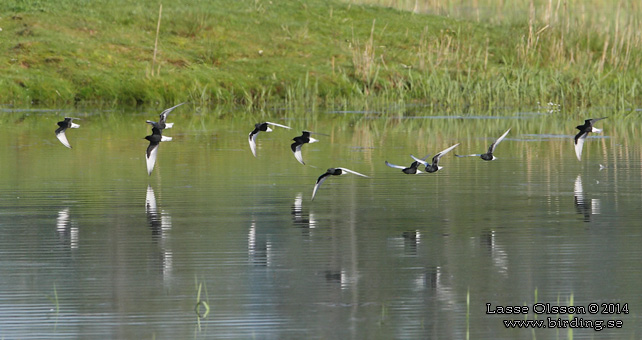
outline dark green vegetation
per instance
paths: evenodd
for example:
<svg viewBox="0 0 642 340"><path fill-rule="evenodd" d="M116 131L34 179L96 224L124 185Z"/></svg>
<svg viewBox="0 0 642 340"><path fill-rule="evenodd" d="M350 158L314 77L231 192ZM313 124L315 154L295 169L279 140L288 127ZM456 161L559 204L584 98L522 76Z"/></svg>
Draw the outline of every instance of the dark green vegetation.
<svg viewBox="0 0 642 340"><path fill-rule="evenodd" d="M568 109L602 106L623 110L639 107L642 52L639 34L634 30L639 20L628 20L622 13L630 12L629 8L618 9L615 25L607 18L606 30L600 31L573 21L568 8L549 8L546 23L535 13L521 21L492 21L460 19L336 1L213 1L191 0L167 2L163 5L156 61L154 50L160 3L153 1L89 1L79 0L41 1L5 0L0 3L0 102L22 106L30 104L56 106L75 104L128 105L166 103L189 100L199 104L239 104L256 108L286 104L355 106L360 103L415 102L433 106L441 111L493 108L507 106L533 107L538 103L554 102Z"/></svg>

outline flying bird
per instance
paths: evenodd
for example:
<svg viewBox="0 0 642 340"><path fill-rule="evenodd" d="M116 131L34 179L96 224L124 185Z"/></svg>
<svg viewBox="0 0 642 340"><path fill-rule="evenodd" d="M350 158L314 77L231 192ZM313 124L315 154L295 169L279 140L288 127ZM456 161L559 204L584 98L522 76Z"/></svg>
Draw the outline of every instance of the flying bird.
<svg viewBox="0 0 642 340"><path fill-rule="evenodd" d="M146 159L148 175L150 175L154 167L157 156L158 148L160 142L171 141L173 137L162 136L161 129L155 126L152 129L152 134L144 138L150 142L146 152Z"/></svg>
<svg viewBox="0 0 642 340"><path fill-rule="evenodd" d="M584 124L576 126L579 131L577 135L574 138L575 150L577 158L581 161L581 158L584 141L590 132L599 133L603 130L593 127L593 123L608 117L603 117L601 118L593 119L589 119L585 120Z"/></svg>
<svg viewBox="0 0 642 340"><path fill-rule="evenodd" d="M399 165L392 164L385 160L385 164L390 167L393 168L401 169L403 173L408 174L418 174L423 173L422 171L418 170L418 169L420 162L416 161L415 161L408 167L406 167Z"/></svg>
<svg viewBox="0 0 642 340"><path fill-rule="evenodd" d="M319 176L314 187L311 200L313 200L320 185L330 176L335 176L344 175L350 173L364 177L368 178L370 177L346 168L339 167L337 168L329 168L323 175Z"/></svg>
<svg viewBox="0 0 642 340"><path fill-rule="evenodd" d="M64 121L56 122L59 127L59 128L55 130L56 136L62 144L66 146L68 148L72 148L69 143L66 137L65 131L69 128L78 128L81 126L72 122L73 119L79 119L77 118L65 117Z"/></svg>
<svg viewBox="0 0 642 340"><path fill-rule="evenodd" d="M304 160L303 162L301 151L301 147L306 143L313 143L318 142L318 140L311 137L310 136L311 132L307 131L302 131L302 135L293 138L294 142L294 143L291 144L292 153L293 151L295 157L301 164L305 165Z"/></svg>
<svg viewBox="0 0 642 340"><path fill-rule="evenodd" d="M506 137L510 130L509 128L505 133L492 143L489 147L487 152L483 154L456 155L454 156L461 157L465 157L476 156L481 158L482 160L489 161L495 160L496 158L493 154L494 151L498 144Z"/></svg>
<svg viewBox="0 0 642 340"><path fill-rule="evenodd" d="M156 122L150 120L146 120L146 122L150 124L154 127L155 127L159 128L162 133L162 130L172 128L174 123L168 123L166 122L167 118L167 115L171 112L176 108L186 103L187 102L183 102L165 110L161 112L159 116L159 120L160 121Z"/></svg>
<svg viewBox="0 0 642 340"><path fill-rule="evenodd" d="M458 143L438 153L432 158L432 161L433 162L429 163L424 160L429 157L429 155L425 157L422 159L416 158L415 156L411 155L412 158L416 161L424 165L425 165L425 171L429 173L432 173L444 168L438 165L440 158L453 149L459 145L461 143Z"/></svg>
<svg viewBox="0 0 642 340"><path fill-rule="evenodd" d="M251 150L254 156L256 157L256 138L258 133L262 131L269 132L273 131L272 130L269 125L277 126L282 128L291 129L291 127L275 123L269 122L262 122L264 123L259 123L255 124L255 129L251 132L250 132L248 137Z"/></svg>

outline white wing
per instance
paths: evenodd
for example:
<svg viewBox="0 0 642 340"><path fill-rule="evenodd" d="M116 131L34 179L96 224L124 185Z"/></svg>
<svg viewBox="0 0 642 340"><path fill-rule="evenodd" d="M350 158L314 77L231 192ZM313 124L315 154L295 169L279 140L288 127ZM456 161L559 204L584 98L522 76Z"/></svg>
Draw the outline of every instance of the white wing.
<svg viewBox="0 0 642 340"><path fill-rule="evenodd" d="M176 108L186 103L187 102L183 102L183 103L178 104L161 112L160 117L164 116L165 120L168 114Z"/></svg>
<svg viewBox="0 0 642 340"><path fill-rule="evenodd" d="M294 152L294 155L297 160L298 161L302 164L305 165L305 164L302 158L301 149L302 145L297 145Z"/></svg>
<svg viewBox="0 0 642 340"><path fill-rule="evenodd" d="M430 155L428 155L422 159L420 159L411 154L411 158L416 161L425 166L429 163L424 160L430 157Z"/></svg>
<svg viewBox="0 0 642 340"><path fill-rule="evenodd" d="M587 135L587 133L583 133L575 142L575 150L577 158L581 161L582 151L584 142Z"/></svg>
<svg viewBox="0 0 642 340"><path fill-rule="evenodd" d="M267 124L276 126L288 129L291 129L291 127L275 123L270 122L266 122Z"/></svg>
<svg viewBox="0 0 642 340"><path fill-rule="evenodd" d="M316 193L321 184L330 176L326 176L324 177L323 177L319 180L317 182L314 187L311 200L314 200Z"/></svg>
<svg viewBox="0 0 642 340"><path fill-rule="evenodd" d="M442 157L456 147L461 143L458 143L438 153L436 157L438 158L438 159Z"/></svg>
<svg viewBox="0 0 642 340"><path fill-rule="evenodd" d="M510 131L510 127L507 131L494 142L491 147L492 148L491 152L495 152L494 151L496 147L507 135Z"/></svg>
<svg viewBox="0 0 642 340"><path fill-rule="evenodd" d="M165 129L168 129L173 127L174 123L165 123Z"/></svg>
<svg viewBox="0 0 642 340"><path fill-rule="evenodd" d="M475 154L463 155L459 155L455 154L456 157L470 157L474 156L479 157L482 155L480 154Z"/></svg>
<svg viewBox="0 0 642 340"><path fill-rule="evenodd" d="M153 148L149 154L149 156L148 157L146 152L146 159L148 175L151 175L152 172L154 167L157 155L158 148L158 144L157 146Z"/></svg>
<svg viewBox="0 0 642 340"><path fill-rule="evenodd" d="M405 167L398 165L392 164L387 161L385 161L385 164L390 167L393 168L401 169L405 169Z"/></svg>
<svg viewBox="0 0 642 340"><path fill-rule="evenodd" d="M257 134L259 133L254 134L250 133L248 138L250 147L253 154L256 158L256 142L255 142Z"/></svg>
<svg viewBox="0 0 642 340"><path fill-rule="evenodd" d="M364 177L369 178L369 176L362 174L352 170L340 167L337 168L340 169L346 172L350 173Z"/></svg>
<svg viewBox="0 0 642 340"><path fill-rule="evenodd" d="M69 143L66 137L65 131L64 130L57 134L56 135L56 136L62 144L69 148L72 148Z"/></svg>

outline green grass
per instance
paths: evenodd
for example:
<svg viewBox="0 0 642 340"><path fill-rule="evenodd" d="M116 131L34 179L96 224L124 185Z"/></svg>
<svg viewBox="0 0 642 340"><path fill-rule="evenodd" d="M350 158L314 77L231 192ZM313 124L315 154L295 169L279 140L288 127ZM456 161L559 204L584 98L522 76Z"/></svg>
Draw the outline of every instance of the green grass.
<svg viewBox="0 0 642 340"><path fill-rule="evenodd" d="M451 1L432 9L430 1L418 1L415 13L402 1L366 1L375 4L398 5L399 9L337 1L221 1L186 0L163 4L157 58L152 66L160 3L153 1L87 1L81 0L41 1L7 0L0 3L0 102L17 106L34 105L59 106L76 104L125 105L163 105L188 100L200 105L240 105L259 110L271 106L379 106L393 102L426 104L441 112L492 109L505 106L534 107L538 103L555 102L568 109L602 106L623 110L639 107L642 58L642 40L638 32L640 7L626 1L608 11L572 1L568 6L556 7L556 1L535 1L532 11L528 1L509 2L498 0L478 0L467 12ZM604 20L594 19L602 13Z"/></svg>

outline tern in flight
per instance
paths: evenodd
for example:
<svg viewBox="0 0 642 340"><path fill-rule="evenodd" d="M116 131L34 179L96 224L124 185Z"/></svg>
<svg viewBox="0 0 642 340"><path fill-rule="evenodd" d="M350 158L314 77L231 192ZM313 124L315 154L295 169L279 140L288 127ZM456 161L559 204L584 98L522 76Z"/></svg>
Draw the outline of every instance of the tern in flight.
<svg viewBox="0 0 642 340"><path fill-rule="evenodd" d="M593 127L593 123L608 117L603 117L601 118L593 119L589 119L585 120L584 124L576 126L579 131L577 135L574 138L575 150L577 158L581 161L581 158L584 141L590 132L599 133L603 130Z"/></svg>
<svg viewBox="0 0 642 340"><path fill-rule="evenodd" d="M179 104L165 110L161 112L159 116L159 120L160 121L156 122L150 120L146 120L146 122L150 124L154 127L158 127L161 131L162 133L162 130L172 128L174 123L168 123L166 122L167 118L167 115L171 112L176 108L186 103L184 102Z"/></svg>
<svg viewBox="0 0 642 340"><path fill-rule="evenodd" d="M487 161L491 161L496 159L496 158L493 154L494 151L498 144L506 137L510 130L509 128L505 133L492 143L489 147L487 152L483 154L456 155L454 156L461 157L465 157L476 156L481 158L482 160Z"/></svg>
<svg viewBox="0 0 642 340"><path fill-rule="evenodd" d="M314 187L311 200L313 200L320 185L330 176L335 176L344 175L350 173L360 176L368 178L370 177L352 170L340 167L336 168L329 168L325 173L318 177Z"/></svg>
<svg viewBox="0 0 642 340"><path fill-rule="evenodd" d="M59 127L59 128L55 130L56 136L62 144L66 146L68 148L72 148L69 143L66 137L65 131L69 128L78 128L81 126L72 122L73 119L79 119L77 118L65 117L64 121L56 122Z"/></svg>
<svg viewBox="0 0 642 340"><path fill-rule="evenodd" d="M255 129L251 132L250 132L248 137L251 150L254 156L256 157L256 138L259 132L263 131L267 132L271 132L272 130L270 127L270 125L276 126L288 129L291 129L291 127L275 123L269 122L262 122L264 123L259 123L255 124Z"/></svg>
<svg viewBox="0 0 642 340"><path fill-rule="evenodd" d="M293 153L295 157L301 164L305 165L305 164L302 158L301 149L302 145L308 143L314 143L319 141L311 137L310 136L311 132L307 131L302 131L302 135L293 138L294 143L291 144L291 148Z"/></svg>
<svg viewBox="0 0 642 340"><path fill-rule="evenodd" d="M412 158L416 161L424 165L425 165L425 171L429 173L437 172L439 170L443 168L444 167L439 166L438 164L441 157L442 157L460 144L461 143L458 143L438 153L432 158L432 162L430 163L426 162L425 159L429 157L429 155L425 157L422 159L416 158L415 156L411 155Z"/></svg>
<svg viewBox="0 0 642 340"><path fill-rule="evenodd" d="M385 161L385 164L389 167L394 168L401 169L402 172L406 174L418 174L423 173L422 171L418 170L420 163L421 162L415 161L408 167L405 167L400 165L396 165L388 162L389 161Z"/></svg>
<svg viewBox="0 0 642 340"><path fill-rule="evenodd" d="M148 175L151 175L153 169L156 161L159 143L172 140L172 137L162 136L162 132L158 127L154 126L152 129L152 134L144 138L150 142L146 152L146 159Z"/></svg>

